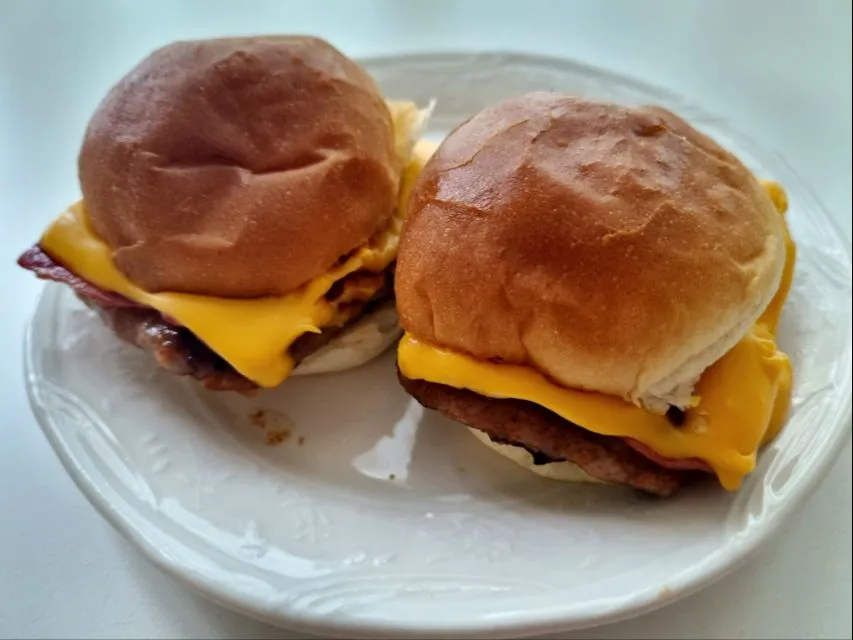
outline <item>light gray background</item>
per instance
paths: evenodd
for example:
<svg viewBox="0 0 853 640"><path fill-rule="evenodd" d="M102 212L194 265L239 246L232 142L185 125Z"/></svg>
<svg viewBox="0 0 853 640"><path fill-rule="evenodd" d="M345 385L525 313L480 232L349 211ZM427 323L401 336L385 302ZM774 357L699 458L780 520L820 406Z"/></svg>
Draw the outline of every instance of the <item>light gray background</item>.
<svg viewBox="0 0 853 640"><path fill-rule="evenodd" d="M679 91L733 122L763 145L781 151L851 235L851 3L847 0L780 1L776 0L499 2L419 0L303 2L37 1L0 1L0 293L0 429L0 635L26 637L280 637L286 633L209 604L155 570L101 520L64 473L29 413L21 373L21 335L41 286L30 275L14 269L13 261L57 212L77 196L75 154L86 119L110 84L155 46L179 38L262 32L308 32L325 36L350 55L407 51L516 49L571 57L609 68ZM703 592L651 615L580 634L575 637L851 637L851 450L849 441L834 469L785 531L747 566Z"/></svg>

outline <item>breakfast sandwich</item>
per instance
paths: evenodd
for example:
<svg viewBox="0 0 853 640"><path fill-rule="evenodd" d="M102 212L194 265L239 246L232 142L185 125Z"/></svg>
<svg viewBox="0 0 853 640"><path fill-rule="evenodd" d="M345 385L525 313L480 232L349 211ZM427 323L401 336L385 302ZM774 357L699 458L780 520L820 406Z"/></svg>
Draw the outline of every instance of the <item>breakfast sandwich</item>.
<svg viewBox="0 0 853 640"><path fill-rule="evenodd" d="M193 376L209 389L246 391L278 385L293 372L316 373L358 366L391 345L400 336L393 304L393 277L399 236L410 185L434 147L418 140L428 113L409 102L388 102L366 70L321 39L300 35L177 42L157 50L121 79L101 102L88 125L79 156L79 179L83 198L53 221L36 244L19 258L19 264L42 278L67 284L122 339L150 352L161 366L177 374Z"/></svg>
<svg viewBox="0 0 853 640"><path fill-rule="evenodd" d="M398 310L405 333L398 348L399 379L419 403L471 428L480 441L534 472L555 479L624 485L665 497L695 478L716 477L725 489L736 490L755 466L758 452L783 426L791 395L792 364L776 343L776 327L791 284L796 250L785 222L786 196L779 184L760 181L740 160L674 114L658 107L627 107L548 91L517 96L483 110L452 131L429 161L415 184L400 248L395 283Z"/></svg>

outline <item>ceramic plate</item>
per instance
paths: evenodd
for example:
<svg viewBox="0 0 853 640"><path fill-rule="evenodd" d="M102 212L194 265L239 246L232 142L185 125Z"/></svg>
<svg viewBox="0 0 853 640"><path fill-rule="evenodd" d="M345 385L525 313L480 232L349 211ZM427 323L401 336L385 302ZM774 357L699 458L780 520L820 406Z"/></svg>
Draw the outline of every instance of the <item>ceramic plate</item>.
<svg viewBox="0 0 853 640"><path fill-rule="evenodd" d="M727 494L711 483L686 490L673 500L653 500L616 488L562 485L535 477L480 446L464 428L419 407L397 387L392 353L346 374L294 379L253 399L200 391L194 383L159 371L149 356L117 341L65 287L47 285L26 338L26 377L34 412L68 472L96 507L157 565L218 602L269 621L316 633L356 636L444 635L476 637L536 634L604 623L659 607L724 575L769 537L822 477L849 434L851 398L851 251L819 204L786 164L688 102L635 81L567 61L506 54L442 54L370 59L365 62L390 97L438 101L429 134L437 138L484 105L516 92L552 88L627 102L650 102L668 105L741 155L759 174L779 180L789 189L791 226L800 248L798 270L779 340L796 365L795 403L784 432L760 457L760 465L738 494Z"/></svg>

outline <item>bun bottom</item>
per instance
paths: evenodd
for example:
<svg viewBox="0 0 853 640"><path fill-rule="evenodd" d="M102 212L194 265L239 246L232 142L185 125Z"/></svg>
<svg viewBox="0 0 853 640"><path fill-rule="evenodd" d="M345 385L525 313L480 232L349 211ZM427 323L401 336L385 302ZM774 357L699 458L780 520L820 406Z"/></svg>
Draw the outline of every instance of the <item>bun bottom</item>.
<svg viewBox="0 0 853 640"><path fill-rule="evenodd" d="M507 458L525 469L545 478L564 482L608 484L591 476L575 464L565 461L554 462L543 464L535 464L532 454L522 447L494 442L487 433L473 428L469 428L470 432L484 445L499 454Z"/></svg>
<svg viewBox="0 0 853 640"><path fill-rule="evenodd" d="M311 375L344 371L360 366L379 356L398 340L402 334L394 302L390 301L377 307L360 318L325 345L304 359L293 371L292 375Z"/></svg>

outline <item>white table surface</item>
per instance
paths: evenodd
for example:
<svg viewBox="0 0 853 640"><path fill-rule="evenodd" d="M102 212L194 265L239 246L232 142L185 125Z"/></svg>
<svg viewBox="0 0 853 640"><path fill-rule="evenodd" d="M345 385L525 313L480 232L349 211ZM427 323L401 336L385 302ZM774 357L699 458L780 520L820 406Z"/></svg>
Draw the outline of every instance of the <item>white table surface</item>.
<svg viewBox="0 0 853 640"><path fill-rule="evenodd" d="M0 0L0 277L3 309L0 315L0 427L0 635L16 637L283 637L286 633L207 603L154 569L95 513L65 474L29 413L21 372L21 336L41 285L14 265L14 259L38 234L51 217L77 195L75 164L77 148L87 118L109 85L154 46L174 39L258 32L308 32L323 35L351 55L408 51L510 49L534 51L577 58L677 90L736 123L762 144L782 152L851 235L851 5L849 0L692 2L687 0L570 2L387 1L315 2L41 1ZM573 637L851 637L851 448L848 442L832 472L780 535L744 568L703 592L645 617L578 634Z"/></svg>

